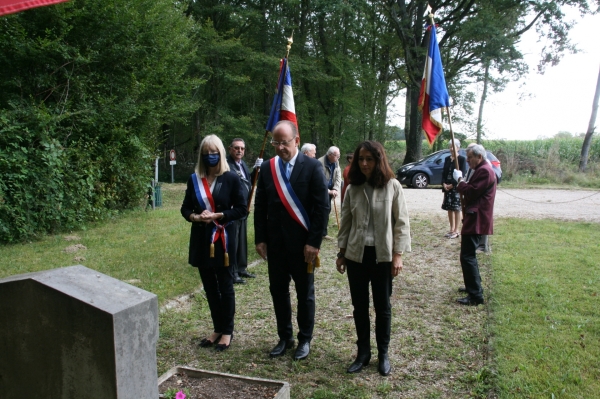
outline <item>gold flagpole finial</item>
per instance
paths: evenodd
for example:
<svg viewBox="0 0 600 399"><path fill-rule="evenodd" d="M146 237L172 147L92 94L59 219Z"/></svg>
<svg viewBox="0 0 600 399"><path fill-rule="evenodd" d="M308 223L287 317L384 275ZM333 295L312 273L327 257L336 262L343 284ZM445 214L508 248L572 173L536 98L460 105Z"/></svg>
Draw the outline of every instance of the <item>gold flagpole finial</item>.
<svg viewBox="0 0 600 399"><path fill-rule="evenodd" d="M289 54L291 47L293 43L293 30L291 36L287 38L287 43L286 50L287 48L286 59L289 55Z"/></svg>

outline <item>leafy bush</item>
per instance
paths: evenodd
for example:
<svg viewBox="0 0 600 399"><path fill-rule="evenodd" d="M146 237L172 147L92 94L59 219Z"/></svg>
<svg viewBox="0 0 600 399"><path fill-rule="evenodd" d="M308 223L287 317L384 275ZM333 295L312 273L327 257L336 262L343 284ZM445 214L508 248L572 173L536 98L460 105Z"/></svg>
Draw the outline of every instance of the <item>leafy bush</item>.
<svg viewBox="0 0 600 399"><path fill-rule="evenodd" d="M189 96L199 83L186 74L194 51L192 22L169 0L108 0L101 2L82 0L38 9L5 17L0 25L0 68L3 74L0 84L0 227L0 242L19 241L42 233L77 228L82 222L97 220L117 211L137 205L144 196L145 186L152 176L150 169L159 140L163 123L180 119L198 106Z"/></svg>

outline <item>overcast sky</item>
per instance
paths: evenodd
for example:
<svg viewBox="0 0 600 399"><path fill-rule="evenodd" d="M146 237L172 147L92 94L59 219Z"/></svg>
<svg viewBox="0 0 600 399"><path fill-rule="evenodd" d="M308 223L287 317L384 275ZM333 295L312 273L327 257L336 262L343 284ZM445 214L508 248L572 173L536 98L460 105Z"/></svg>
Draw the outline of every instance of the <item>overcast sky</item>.
<svg viewBox="0 0 600 399"><path fill-rule="evenodd" d="M570 35L572 41L581 51L576 54L566 54L558 66L547 67L544 75L538 74L536 68L543 43L537 41L538 36L534 30L526 33L519 47L530 67L530 72L522 81L509 83L504 92L489 95L484 108L484 129L487 139L521 139L528 140L540 137L550 137L563 130L574 134L583 133L587 130L592 107L592 101L600 67L600 15L581 17L576 13L569 13L570 18L578 21ZM403 127L404 123L403 113L404 98L400 97L393 102L389 123ZM476 88L477 96L481 95L482 86ZM455 131L463 131L460 126L453 126ZM600 126L600 116L596 124Z"/></svg>

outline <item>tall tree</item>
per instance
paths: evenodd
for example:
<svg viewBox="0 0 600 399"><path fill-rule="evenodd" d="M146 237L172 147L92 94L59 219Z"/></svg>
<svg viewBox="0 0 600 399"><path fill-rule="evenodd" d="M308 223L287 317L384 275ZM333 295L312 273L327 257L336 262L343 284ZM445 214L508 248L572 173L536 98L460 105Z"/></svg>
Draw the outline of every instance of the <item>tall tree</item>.
<svg viewBox="0 0 600 399"><path fill-rule="evenodd" d="M497 50L506 53L517 53L514 47L518 38L524 33L535 27L539 34L548 38L550 44L542 49L540 68L547 64L556 64L564 51L571 48L568 38L568 32L571 26L565 19L560 7L573 5L583 11L588 11L587 0L562 0L551 2L543 0L523 2L519 0L497 0L477 1L473 0L449 1L433 0L429 2L435 15L442 37L439 41L450 94L459 89L457 80L465 73L482 65L482 61L486 56L489 43L495 41L500 37L506 38ZM422 139L417 107L419 89L423 68L426 43L424 34L426 2L421 0L406 1L400 0L387 0L388 14L404 52L404 62L407 73L406 85L410 87L408 101L410 102L407 129L407 151L404 163L418 160L422 153Z"/></svg>

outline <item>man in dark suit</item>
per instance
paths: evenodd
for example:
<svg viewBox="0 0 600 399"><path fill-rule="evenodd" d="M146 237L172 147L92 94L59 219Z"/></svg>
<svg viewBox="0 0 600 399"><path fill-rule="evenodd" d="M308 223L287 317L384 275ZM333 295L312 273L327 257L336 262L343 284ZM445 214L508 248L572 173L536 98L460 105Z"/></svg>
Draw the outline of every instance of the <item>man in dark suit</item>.
<svg viewBox="0 0 600 399"><path fill-rule="evenodd" d="M277 323L279 342L270 353L271 357L281 356L294 345L289 287L290 279L294 280L297 296L298 346L294 355L295 361L308 357L314 326L315 303L314 288L314 273L307 271L307 263L313 263L317 257L322 239L322 233L328 218L329 212L328 192L321 165L318 161L303 154L298 149L300 139L295 125L288 121L280 121L273 129L273 138L271 142L278 156L262 165L258 181L255 203L255 240L257 253L268 261L269 281ZM289 176L289 183L296 198L293 202L297 206L291 207L278 193L282 186L284 173ZM292 208L305 210L303 215L300 210L295 214ZM275 171L274 166L280 169Z"/></svg>
<svg viewBox="0 0 600 399"><path fill-rule="evenodd" d="M476 145L467 149L467 161L473 171L468 181L464 181L461 170L454 170L453 177L458 183L456 190L463 195L465 202L463 220L460 259L466 291L468 296L457 300L458 304L476 306L484 303L483 292L476 254L476 250L483 235L493 235L493 209L496 190L496 176L490 165L486 160L486 152L483 146Z"/></svg>
<svg viewBox="0 0 600 399"><path fill-rule="evenodd" d="M254 274L248 272L247 267L247 215L245 217L235 222L233 238L237 244L237 248L232 248L231 251L236 253L236 260L232 266L234 274L234 284L244 284L247 282L241 277L250 278L256 278ZM246 204L248 203L248 199L251 187L251 173L243 158L245 154L245 143L243 139L239 138L234 138L229 147L229 155L226 160L232 172L236 173L239 177L242 183L242 191L244 195ZM255 166L259 166L263 159L257 159Z"/></svg>

